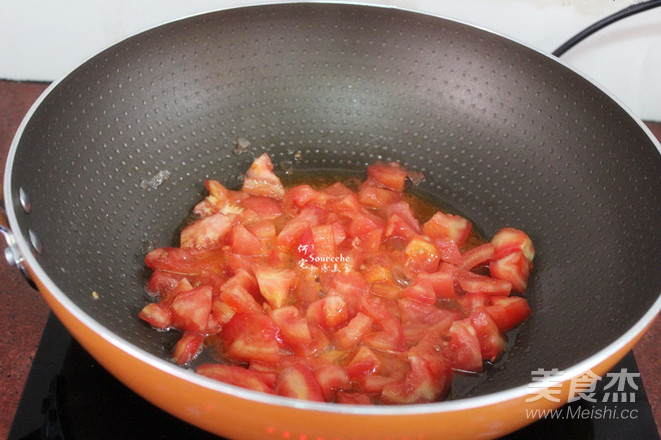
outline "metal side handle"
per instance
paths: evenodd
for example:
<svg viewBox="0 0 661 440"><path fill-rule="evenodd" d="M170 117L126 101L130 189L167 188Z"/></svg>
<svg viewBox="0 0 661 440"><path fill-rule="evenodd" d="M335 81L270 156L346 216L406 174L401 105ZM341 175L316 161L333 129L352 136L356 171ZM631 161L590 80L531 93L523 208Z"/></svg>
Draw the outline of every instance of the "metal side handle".
<svg viewBox="0 0 661 440"><path fill-rule="evenodd" d="M37 289L37 286L31 278L24 264L24 258L18 248L13 232L9 229L5 211L4 199L0 198L0 233L5 238L6 247L4 250L4 257L8 264L17 268L31 287ZM2 187L0 184L0 197L2 194Z"/></svg>

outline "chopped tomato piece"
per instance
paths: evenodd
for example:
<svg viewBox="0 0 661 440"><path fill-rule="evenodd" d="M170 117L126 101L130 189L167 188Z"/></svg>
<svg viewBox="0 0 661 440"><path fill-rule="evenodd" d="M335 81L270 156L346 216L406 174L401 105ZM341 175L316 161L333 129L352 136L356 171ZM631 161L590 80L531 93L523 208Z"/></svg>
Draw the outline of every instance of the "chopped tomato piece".
<svg viewBox="0 0 661 440"><path fill-rule="evenodd" d="M282 201L284 208L288 213L295 215L304 207L311 203L320 206L324 206L327 201L328 197L327 195L314 189L308 185L298 185L287 190Z"/></svg>
<svg viewBox="0 0 661 440"><path fill-rule="evenodd" d="M509 295L512 289L512 284L508 281L496 279L488 276L464 273L457 275L458 284L465 293L483 293L489 295Z"/></svg>
<svg viewBox="0 0 661 440"><path fill-rule="evenodd" d="M347 325L335 332L335 336L342 348L347 349L356 345L365 335L370 329L373 321L370 317L360 312L356 316L349 321Z"/></svg>
<svg viewBox="0 0 661 440"><path fill-rule="evenodd" d="M486 243L475 247L467 251L462 254L462 262L459 266L460 269L465 270L470 270L479 265L487 263L491 260L494 254L494 246L490 243Z"/></svg>
<svg viewBox="0 0 661 440"><path fill-rule="evenodd" d="M220 333L225 354L233 360L246 362L255 361L270 363L277 363L280 359L280 346L282 342L282 335L280 329L272 318L264 313L254 312L250 313L237 313L232 318L222 329Z"/></svg>
<svg viewBox="0 0 661 440"><path fill-rule="evenodd" d="M447 214L439 211L433 215L431 219L426 222L423 226L424 233L433 239L436 238L447 240L452 240L460 247L462 246L472 230L472 223L466 219L457 215Z"/></svg>
<svg viewBox="0 0 661 440"><path fill-rule="evenodd" d="M161 270L187 276L193 276L208 273L222 273L226 263L226 258L221 254L214 250L201 250L189 248L180 248L170 247L155 249L148 253L145 259L147 266L155 270Z"/></svg>
<svg viewBox="0 0 661 440"><path fill-rule="evenodd" d="M382 366L382 360L377 356L373 350L365 346L360 346L347 365L346 370L350 378L354 380L379 371Z"/></svg>
<svg viewBox="0 0 661 440"><path fill-rule="evenodd" d="M254 235L262 242L272 243L275 242L276 236L276 229L274 221L269 219L265 219L250 223L245 225L246 229Z"/></svg>
<svg viewBox="0 0 661 440"><path fill-rule="evenodd" d="M330 263L334 262L336 244L335 246L334 229L332 225L326 224L328 225L316 225L311 228L312 240L314 248L314 258L316 259L317 265L321 265L323 263Z"/></svg>
<svg viewBox="0 0 661 440"><path fill-rule="evenodd" d="M169 308L160 303L149 303L139 312L139 317L157 329L168 329L171 325L171 313Z"/></svg>
<svg viewBox="0 0 661 440"><path fill-rule="evenodd" d="M253 312L258 312L262 310L262 308L255 298L243 287L235 284L234 286L223 288L220 293L219 298L228 305L235 311L240 313Z"/></svg>
<svg viewBox="0 0 661 440"><path fill-rule="evenodd" d="M437 350L428 348L426 343L411 350L409 356L410 371L402 378L395 382L385 385L381 398L385 404L401 404L424 403L436 401L448 391L451 381L451 374L450 363Z"/></svg>
<svg viewBox="0 0 661 440"><path fill-rule="evenodd" d="M356 237L352 241L352 247L358 251L363 253L368 254L374 253L378 251L380 247L383 234L383 228L377 227L369 231L368 231L361 235Z"/></svg>
<svg viewBox="0 0 661 440"><path fill-rule="evenodd" d="M194 214L202 217L217 213L225 206L229 199L230 191L217 181L213 180L208 180L204 183L209 194L204 200L196 205L193 210Z"/></svg>
<svg viewBox="0 0 661 440"><path fill-rule="evenodd" d="M199 333L189 332L184 332L184 333L177 343L175 349L173 356L174 361L179 365L189 364L193 360L196 358L203 348L204 335Z"/></svg>
<svg viewBox="0 0 661 440"><path fill-rule="evenodd" d="M360 188L357 195L358 196L358 200L362 205L374 208L383 208L402 199L402 195L401 192L387 188L380 187L374 182L367 180Z"/></svg>
<svg viewBox="0 0 661 440"><path fill-rule="evenodd" d="M458 245L454 240L443 238L432 238L432 241L437 249L439 253L440 260L443 262L449 263L455 266L461 266L463 263L463 257L460 250Z"/></svg>
<svg viewBox="0 0 661 440"><path fill-rule="evenodd" d="M183 277L183 275L161 270L155 270L150 277L147 286L147 292L159 298L161 298L174 289L179 282Z"/></svg>
<svg viewBox="0 0 661 440"><path fill-rule="evenodd" d="M181 330L202 333L206 331L208 318L211 311L212 293L211 287L207 286L201 286L179 294L174 299L171 304L172 320L172 325Z"/></svg>
<svg viewBox="0 0 661 440"><path fill-rule="evenodd" d="M237 225L232 229L231 236L231 248L233 252L242 255L257 256L265 254L265 250L260 240L245 227L242 225Z"/></svg>
<svg viewBox="0 0 661 440"><path fill-rule="evenodd" d="M350 213L350 221L347 230L348 237L360 237L362 235L383 227L383 220L377 216L364 209Z"/></svg>
<svg viewBox="0 0 661 440"><path fill-rule="evenodd" d="M290 250L298 245L298 241L305 230L314 225L319 224L321 220L322 212L319 208L312 206L304 209L295 217L286 223L286 224L279 233L276 242L282 249L286 251Z"/></svg>
<svg viewBox="0 0 661 440"><path fill-rule="evenodd" d="M236 386L266 393L273 393L273 389L267 385L261 377L254 372L241 367L219 364L201 364L196 368L195 372L204 376Z"/></svg>
<svg viewBox="0 0 661 440"><path fill-rule="evenodd" d="M499 259L517 250L522 251L526 258L531 262L533 261L535 253L534 247L530 238L525 232L514 228L508 227L499 230L493 237L491 241L495 250L494 259Z"/></svg>
<svg viewBox="0 0 661 440"><path fill-rule="evenodd" d="M324 402L323 392L320 386L317 382L312 372L307 367L297 365L286 368L279 373L276 380L275 393L282 396L295 398L303 400Z"/></svg>
<svg viewBox="0 0 661 440"><path fill-rule="evenodd" d="M142 308L138 317L157 329L182 331L173 352L173 362L189 366L203 350L216 349L209 357L219 364L202 364L195 370L200 374L248 389L301 399L354 404L408 404L438 401L446 397L454 373L482 371L486 363L496 362L506 348L506 332L525 321L531 313L527 300L509 293L525 291L533 264L534 251L529 237L519 229L503 228L486 244L472 232L472 223L461 216L430 210L426 202L404 193L407 178L414 182L424 177L395 163L378 163L370 166L362 183L353 178L323 187L303 184L286 189L274 172L272 160L264 153L248 168L241 191L229 190L216 180L206 180L207 196L192 209L197 218L180 231L180 246L155 249L147 254L144 261L153 272L145 289L155 301Z"/></svg>
<svg viewBox="0 0 661 440"><path fill-rule="evenodd" d="M283 212L281 204L275 200L269 197L257 196L250 196L241 201L242 206L256 213L261 218L275 218L283 214Z"/></svg>
<svg viewBox="0 0 661 440"><path fill-rule="evenodd" d="M407 175L407 171L398 163L392 162L390 163L377 163L367 167L367 172L368 176L383 185L395 191L403 191L405 187L405 182Z"/></svg>
<svg viewBox="0 0 661 440"><path fill-rule="evenodd" d="M446 272L440 272L428 273L422 272L417 275L415 279L415 283L426 283L430 285L435 295L436 299L452 299L456 297L456 293L454 283L454 277L452 273Z"/></svg>
<svg viewBox="0 0 661 440"><path fill-rule="evenodd" d="M505 256L491 262L489 266L489 270L492 277L498 279L510 282L513 290L519 293L525 293L527 288L529 276L532 268L532 263L528 260L523 252L519 250L515 251Z"/></svg>
<svg viewBox="0 0 661 440"><path fill-rule="evenodd" d="M284 305L290 292L295 285L297 277L296 272L290 269L274 269L270 267L262 265L254 265L253 268L261 293L273 308L278 308Z"/></svg>
<svg viewBox="0 0 661 440"><path fill-rule="evenodd" d="M489 295L481 292L472 292L461 296L456 299L457 303L461 306L466 315L467 315L474 310L485 306L489 304Z"/></svg>
<svg viewBox="0 0 661 440"><path fill-rule="evenodd" d="M407 298L415 300L425 304L433 305L436 301L436 296L433 288L431 284L426 282L418 282L412 285L411 285L402 291L401 292L400 298Z"/></svg>
<svg viewBox="0 0 661 440"><path fill-rule="evenodd" d="M281 200L285 194L285 190L279 178L273 172L273 165L268 155L264 153L255 160L247 171L243 184L242 190L250 195L270 197L277 200Z"/></svg>
<svg viewBox="0 0 661 440"><path fill-rule="evenodd" d="M219 297L214 297L212 300L212 304L210 320L212 316L213 317L215 324L218 328L209 328L211 327L208 322L208 328L214 332L216 332L225 324L230 321L236 312L236 310L223 300Z"/></svg>
<svg viewBox="0 0 661 440"><path fill-rule="evenodd" d="M507 297L494 296L489 298L491 304L483 309L491 315L501 331L507 331L515 327L525 321L529 316L531 312L529 304L524 298L515 296Z"/></svg>
<svg viewBox="0 0 661 440"><path fill-rule="evenodd" d="M368 394L357 392L349 392L339 391L336 396L337 403L357 405L368 405L372 404L372 401Z"/></svg>
<svg viewBox="0 0 661 440"><path fill-rule="evenodd" d="M491 316L486 311L478 311L470 313L469 318L473 327L475 328L480 345L481 354L483 359L493 363L501 356L506 347L506 342L500 330Z"/></svg>
<svg viewBox="0 0 661 440"><path fill-rule="evenodd" d="M329 295L315 302L308 307L306 316L308 320L319 324L328 329L333 329L348 322L349 316L347 305L342 297L335 295Z"/></svg>
<svg viewBox="0 0 661 440"><path fill-rule="evenodd" d="M180 237L181 248L190 248L207 249L221 247L225 242L225 238L232 228L232 222L229 217L221 213L216 213L198 220L194 223L182 229Z"/></svg>
<svg viewBox="0 0 661 440"><path fill-rule="evenodd" d="M405 201L401 201L388 206L386 210L387 218L384 236L387 237L399 237L407 241L420 234L421 230L420 226L409 204Z"/></svg>
<svg viewBox="0 0 661 440"><path fill-rule="evenodd" d="M320 386L324 395L325 401L333 401L336 394L339 390L350 388L350 379L346 371L342 366L335 364L327 364L329 365L324 365L314 371L314 375L317 382Z"/></svg>
<svg viewBox="0 0 661 440"><path fill-rule="evenodd" d="M483 368L483 360L477 332L469 319L464 319L453 322L449 330L450 341L453 351L453 357L452 368L465 372L480 372Z"/></svg>
<svg viewBox="0 0 661 440"><path fill-rule="evenodd" d="M310 345L312 341L312 336L308 325L308 321L303 317L299 316L299 310L294 306L286 306L271 311L271 316L280 329L284 341L298 351Z"/></svg>
<svg viewBox="0 0 661 440"><path fill-rule="evenodd" d="M406 258L405 267L414 273L427 272L435 272L440 262L440 256L436 248L426 236L415 236L408 243L404 251Z"/></svg>

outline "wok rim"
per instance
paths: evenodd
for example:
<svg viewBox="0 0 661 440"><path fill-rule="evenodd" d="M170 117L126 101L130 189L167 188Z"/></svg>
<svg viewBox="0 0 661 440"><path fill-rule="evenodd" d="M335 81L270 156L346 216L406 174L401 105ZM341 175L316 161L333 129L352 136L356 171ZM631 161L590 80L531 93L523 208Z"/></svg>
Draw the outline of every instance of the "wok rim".
<svg viewBox="0 0 661 440"><path fill-rule="evenodd" d="M560 64L574 74L586 80L609 98L627 114L644 132L661 155L661 144L646 125L615 95L599 83L561 59L513 38L475 24L438 14L389 5L370 4L350 1L314 1L300 2L287 0L283 2L257 2L225 8L208 10L173 19L140 31L110 44L102 50L90 56L62 77L52 82L31 106L23 118L12 140L6 162L3 186L3 200L12 202L5 204L5 212L19 252L23 259L23 263L58 303L71 313L78 322L113 346L136 359L178 379L236 398L263 404L302 410L337 414L391 416L443 413L490 406L529 395L535 390L539 390L539 381L534 388L527 384L482 395L422 404L376 405L362 405L313 402L258 392L225 383L203 376L150 353L118 335L85 312L58 287L38 263L27 238L27 231L21 231L14 207L15 196L12 186L12 174L15 157L24 131L34 114L49 94L78 69L104 51L153 29L207 14L238 9L266 6L303 4L312 5L322 4L345 5L394 10L433 17L464 25L510 41ZM570 366L544 384L550 389L584 373L607 360L644 332L661 311L661 292L657 292L657 298L652 305L631 327L612 342L590 356Z"/></svg>

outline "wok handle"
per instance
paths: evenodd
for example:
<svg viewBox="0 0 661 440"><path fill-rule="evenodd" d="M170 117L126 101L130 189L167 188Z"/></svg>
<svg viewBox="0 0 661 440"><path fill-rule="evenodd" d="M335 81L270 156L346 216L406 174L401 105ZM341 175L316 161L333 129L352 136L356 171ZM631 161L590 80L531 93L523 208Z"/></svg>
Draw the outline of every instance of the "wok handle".
<svg viewBox="0 0 661 440"><path fill-rule="evenodd" d="M10 230L5 210L4 200L1 195L3 194L3 186L0 184L0 234L5 238L6 247L3 252L5 259L8 264L17 268L21 273L27 282L32 288L37 289L37 286L31 278L24 264L23 265L24 258L17 247L13 232Z"/></svg>

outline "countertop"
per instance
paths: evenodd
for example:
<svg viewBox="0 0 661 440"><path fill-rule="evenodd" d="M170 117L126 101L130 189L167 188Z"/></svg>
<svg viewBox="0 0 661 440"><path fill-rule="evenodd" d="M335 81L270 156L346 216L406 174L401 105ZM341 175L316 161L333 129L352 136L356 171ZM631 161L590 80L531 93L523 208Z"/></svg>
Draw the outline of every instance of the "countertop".
<svg viewBox="0 0 661 440"><path fill-rule="evenodd" d="M0 334L5 335L0 338L0 405L0 439L6 439L49 312L48 307L38 292L29 287L17 270L8 266L3 260L0 264ZM33 103L49 84L42 83L0 81L0 175L4 175L6 157L13 137L23 117ZM634 349L634 353L652 408L655 420L661 435L661 318L657 318L648 331ZM647 123L656 137L661 139L661 123Z"/></svg>

